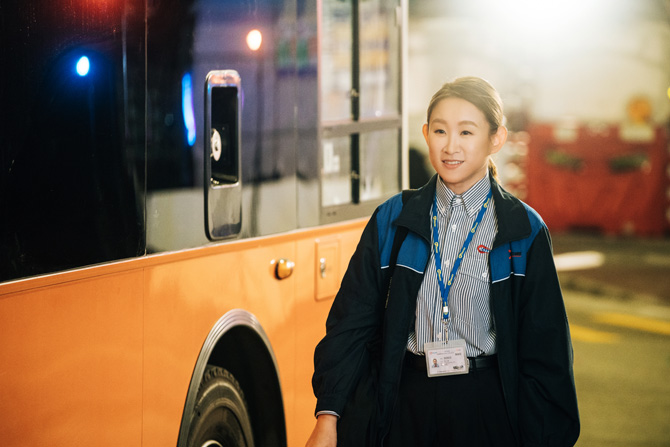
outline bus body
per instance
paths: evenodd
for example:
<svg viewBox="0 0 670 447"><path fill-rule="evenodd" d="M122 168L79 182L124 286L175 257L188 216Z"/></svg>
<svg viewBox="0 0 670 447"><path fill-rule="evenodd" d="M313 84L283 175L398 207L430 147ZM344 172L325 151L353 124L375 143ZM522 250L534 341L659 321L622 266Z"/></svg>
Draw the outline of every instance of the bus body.
<svg viewBox="0 0 670 447"><path fill-rule="evenodd" d="M305 442L313 425L312 352L323 333L326 315L368 216L380 202L401 189L403 176L402 87L405 3L391 0L339 1L128 0L53 2L46 6L31 0L1 8L2 111L0 150L0 438L7 447L42 441L54 445L299 445Z"/></svg>

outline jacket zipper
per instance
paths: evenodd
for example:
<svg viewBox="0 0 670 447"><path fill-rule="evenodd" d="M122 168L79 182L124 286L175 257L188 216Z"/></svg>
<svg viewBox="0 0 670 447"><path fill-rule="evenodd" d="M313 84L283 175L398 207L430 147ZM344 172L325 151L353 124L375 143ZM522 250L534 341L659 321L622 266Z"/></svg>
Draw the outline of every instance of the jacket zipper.
<svg viewBox="0 0 670 447"><path fill-rule="evenodd" d="M385 309L387 309L390 295L392 280L392 276L389 280L389 287L388 285L386 300L385 305Z"/></svg>

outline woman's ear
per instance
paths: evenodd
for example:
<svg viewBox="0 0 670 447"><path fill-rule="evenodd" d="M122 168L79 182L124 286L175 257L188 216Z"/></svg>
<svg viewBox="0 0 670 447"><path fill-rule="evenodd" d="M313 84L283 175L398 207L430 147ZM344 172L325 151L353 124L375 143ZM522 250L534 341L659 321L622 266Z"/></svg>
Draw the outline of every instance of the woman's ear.
<svg viewBox="0 0 670 447"><path fill-rule="evenodd" d="M492 142L491 150L491 154L497 153L504 145L506 141L508 133L507 128L501 125L496 132L491 138L491 144Z"/></svg>
<svg viewBox="0 0 670 447"><path fill-rule="evenodd" d="M427 145L429 145L429 137L428 130L429 132L428 125L429 124L423 124L422 131L423 135Z"/></svg>

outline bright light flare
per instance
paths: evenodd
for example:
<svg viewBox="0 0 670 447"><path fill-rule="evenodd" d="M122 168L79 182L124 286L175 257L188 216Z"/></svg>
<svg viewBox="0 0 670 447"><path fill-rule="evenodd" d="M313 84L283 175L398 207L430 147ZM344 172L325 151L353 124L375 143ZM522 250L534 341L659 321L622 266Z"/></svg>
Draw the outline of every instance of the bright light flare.
<svg viewBox="0 0 670 447"><path fill-rule="evenodd" d="M186 73L182 79L182 112L187 134L187 139L189 146L194 146L196 139L196 126L194 113L192 79L190 74Z"/></svg>
<svg viewBox="0 0 670 447"><path fill-rule="evenodd" d="M597 13L599 7L603 7L601 0L565 0L558 2L551 0L511 0L506 2L495 2L491 5L494 9L498 9L497 13L504 18L513 20L515 25L524 25L535 29L554 28L560 28L567 34L571 31L569 27L572 24L587 21ZM567 25L569 28L561 28Z"/></svg>
<svg viewBox="0 0 670 447"><path fill-rule="evenodd" d="M542 51L547 48L570 41L580 43L588 35L593 32L594 26L598 24L598 18L607 7L603 0L511 0L503 2L496 0L488 0L487 4L490 12L497 22L504 27L504 31L510 38L523 42Z"/></svg>
<svg viewBox="0 0 670 447"><path fill-rule="evenodd" d="M78 75L82 77L87 76L90 70L90 62L88 57L87 56L83 56L81 57L80 57L76 64L76 71Z"/></svg>
<svg viewBox="0 0 670 447"><path fill-rule="evenodd" d="M574 252L559 254L554 256L554 259L557 271L570 271L597 268L603 265L605 261L605 256L603 253L595 251L583 251L581 252Z"/></svg>
<svg viewBox="0 0 670 447"><path fill-rule="evenodd" d="M248 33L246 38L246 42L248 46L252 51L256 51L260 49L262 42L262 35L260 31L255 28Z"/></svg>

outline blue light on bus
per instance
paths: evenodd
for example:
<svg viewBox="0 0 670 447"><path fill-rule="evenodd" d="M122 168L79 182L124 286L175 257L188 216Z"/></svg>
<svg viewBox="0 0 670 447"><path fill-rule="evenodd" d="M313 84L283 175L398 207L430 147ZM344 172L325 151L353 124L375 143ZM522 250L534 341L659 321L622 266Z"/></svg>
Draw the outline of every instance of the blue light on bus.
<svg viewBox="0 0 670 447"><path fill-rule="evenodd" d="M76 64L76 71L78 75L83 77L88 75L88 74L90 70L90 62L88 57L87 56L83 56L78 59L78 60Z"/></svg>
<svg viewBox="0 0 670 447"><path fill-rule="evenodd" d="M194 146L196 139L196 132L193 102L192 81L190 73L185 73L182 79L182 109L184 122L187 132L187 139L189 146Z"/></svg>

